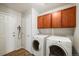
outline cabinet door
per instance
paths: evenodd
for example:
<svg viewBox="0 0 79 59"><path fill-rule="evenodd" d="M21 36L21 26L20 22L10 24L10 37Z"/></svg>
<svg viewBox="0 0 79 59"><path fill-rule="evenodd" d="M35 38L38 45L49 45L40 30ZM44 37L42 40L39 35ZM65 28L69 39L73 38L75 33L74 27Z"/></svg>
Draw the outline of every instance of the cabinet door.
<svg viewBox="0 0 79 59"><path fill-rule="evenodd" d="M76 7L70 7L72 8L67 8L69 9L62 10L62 27L68 27L66 28L70 27L68 28L72 27L75 27L76 25Z"/></svg>
<svg viewBox="0 0 79 59"><path fill-rule="evenodd" d="M43 16L44 18L44 28L51 28L51 14L47 14Z"/></svg>
<svg viewBox="0 0 79 59"><path fill-rule="evenodd" d="M43 23L43 16L38 16L37 27L40 28L44 28Z"/></svg>
<svg viewBox="0 0 79 59"><path fill-rule="evenodd" d="M57 11L57 12L52 13L52 28L60 28L61 26L61 11Z"/></svg>

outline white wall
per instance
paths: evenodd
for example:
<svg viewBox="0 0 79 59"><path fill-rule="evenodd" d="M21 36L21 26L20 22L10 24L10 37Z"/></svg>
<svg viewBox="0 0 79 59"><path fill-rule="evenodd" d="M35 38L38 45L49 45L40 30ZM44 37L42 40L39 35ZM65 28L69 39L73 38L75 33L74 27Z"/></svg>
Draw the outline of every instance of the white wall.
<svg viewBox="0 0 79 59"><path fill-rule="evenodd" d="M77 49L78 55L79 53L79 4L76 4L77 8L76 6L76 27L74 37L74 44L76 51Z"/></svg>
<svg viewBox="0 0 79 59"><path fill-rule="evenodd" d="M63 5L53 9L43 13L39 14L39 16L42 15L55 12L61 10L71 7L77 5L75 3L71 3L69 4Z"/></svg>
<svg viewBox="0 0 79 59"><path fill-rule="evenodd" d="M25 39L26 41L26 22L25 18L26 20L25 15L23 12L21 17L22 17L21 23L22 31L22 48L25 48L26 47L26 43L25 45L26 42Z"/></svg>
<svg viewBox="0 0 79 59"><path fill-rule="evenodd" d="M48 34L51 35L49 34L56 35L60 35L64 36L69 35L74 35L74 28L53 28L51 29L39 29L39 33L42 34ZM64 5L56 8L47 12L45 12L39 15L39 16L42 15L49 13L51 13L61 10L71 7L77 5L75 4L67 4L69 5Z"/></svg>
<svg viewBox="0 0 79 59"><path fill-rule="evenodd" d="M32 12L30 8L29 10L22 14L23 15L22 18L22 26L23 30L22 28L23 34L22 32L23 37L21 38L25 41L23 41L24 45L23 43L25 49L29 51L30 53L31 51L31 47L32 35L32 22L31 24L32 20L31 21L32 17Z"/></svg>
<svg viewBox="0 0 79 59"><path fill-rule="evenodd" d="M31 9L30 9L24 13L21 15L23 15L22 18L22 29L23 27L22 32L23 30L22 36L22 41L23 39L22 43L22 46L27 50L31 52L32 52L32 40L33 40L32 36L37 34L38 33L37 26L37 18L38 12L33 8Z"/></svg>
<svg viewBox="0 0 79 59"><path fill-rule="evenodd" d="M33 7L32 9L32 36L38 34L39 33L37 27L37 17L39 14Z"/></svg>

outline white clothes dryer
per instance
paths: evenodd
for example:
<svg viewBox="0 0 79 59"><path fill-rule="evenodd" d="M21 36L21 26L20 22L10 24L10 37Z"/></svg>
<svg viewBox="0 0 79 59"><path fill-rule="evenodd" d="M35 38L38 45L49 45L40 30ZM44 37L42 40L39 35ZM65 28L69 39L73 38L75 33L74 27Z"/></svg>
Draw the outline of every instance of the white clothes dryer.
<svg viewBox="0 0 79 59"><path fill-rule="evenodd" d="M40 35L42 34L33 36L32 47L32 53L36 56L45 56L46 55L45 51L46 53L46 37L48 37L48 35Z"/></svg>
<svg viewBox="0 0 79 59"><path fill-rule="evenodd" d="M56 36L51 36L47 38L46 45L46 55L49 56L71 56L72 54L72 40L71 42L70 38L66 37Z"/></svg>

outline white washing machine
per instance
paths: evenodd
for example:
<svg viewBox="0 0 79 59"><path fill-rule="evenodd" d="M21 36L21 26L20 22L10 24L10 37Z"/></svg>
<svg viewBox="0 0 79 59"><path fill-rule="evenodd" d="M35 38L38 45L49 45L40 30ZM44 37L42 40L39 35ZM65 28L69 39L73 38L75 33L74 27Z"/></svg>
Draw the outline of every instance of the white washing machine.
<svg viewBox="0 0 79 59"><path fill-rule="evenodd" d="M71 56L72 54L72 42L69 37L65 37L57 36L51 36L47 38L46 45L46 55L49 56Z"/></svg>
<svg viewBox="0 0 79 59"><path fill-rule="evenodd" d="M45 51L46 53L46 37L48 37L48 35L35 35L34 37L33 35L32 47L32 53L36 56L45 56L46 55Z"/></svg>

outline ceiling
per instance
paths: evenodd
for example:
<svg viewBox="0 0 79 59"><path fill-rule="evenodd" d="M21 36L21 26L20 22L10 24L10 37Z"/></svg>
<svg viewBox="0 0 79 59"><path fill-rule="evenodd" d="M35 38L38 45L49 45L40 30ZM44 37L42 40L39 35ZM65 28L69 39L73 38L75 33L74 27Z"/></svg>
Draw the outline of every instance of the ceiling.
<svg viewBox="0 0 79 59"><path fill-rule="evenodd" d="M56 8L63 5L68 4L66 3L4 3L5 6L9 6L8 7L18 11L23 12L29 10L31 8L35 8L38 12L42 13L46 11L50 10L54 8Z"/></svg>

